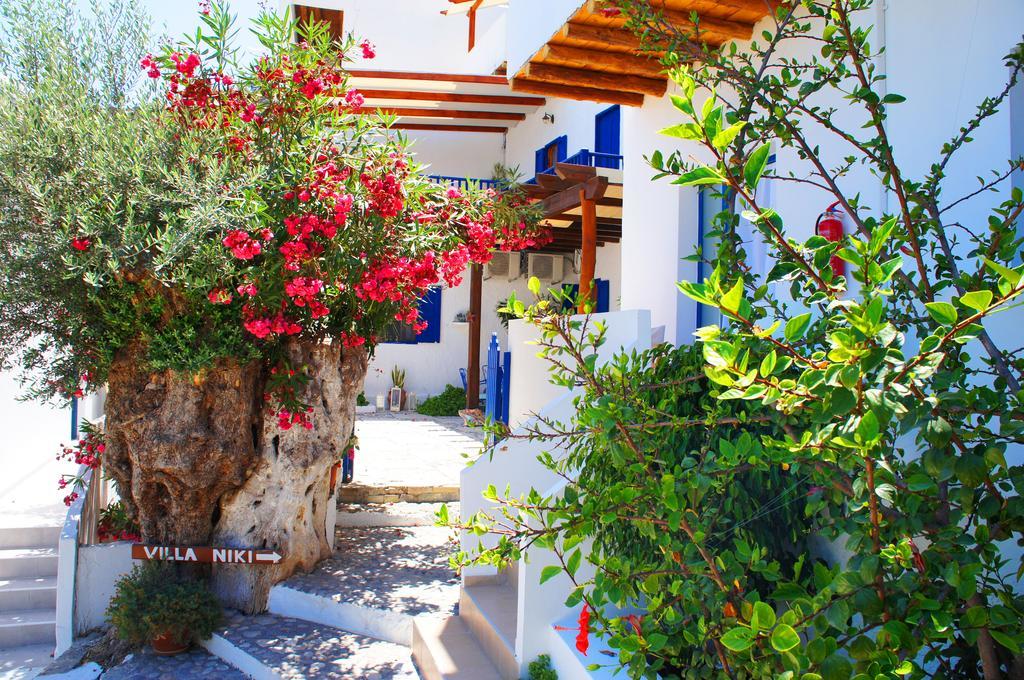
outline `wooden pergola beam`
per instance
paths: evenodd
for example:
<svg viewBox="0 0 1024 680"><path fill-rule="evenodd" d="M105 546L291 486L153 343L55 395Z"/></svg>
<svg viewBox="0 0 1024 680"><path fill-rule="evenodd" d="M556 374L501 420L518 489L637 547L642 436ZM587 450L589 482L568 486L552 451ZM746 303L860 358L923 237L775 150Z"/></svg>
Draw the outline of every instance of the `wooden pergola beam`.
<svg viewBox="0 0 1024 680"><path fill-rule="evenodd" d="M554 39L562 41L593 43L599 43L607 47L636 52L643 50L640 40L630 32L622 28L607 26L596 26L574 21L569 21L555 34Z"/></svg>
<svg viewBox="0 0 1024 680"><path fill-rule="evenodd" d="M535 63L529 63L520 71L525 78L562 85L612 91L622 91L644 95L663 96L667 88L667 79L658 79L608 73L583 69L578 69Z"/></svg>
<svg viewBox="0 0 1024 680"><path fill-rule="evenodd" d="M490 126L458 125L419 123L397 123L391 126L391 129L404 130L413 130L460 132L491 133L498 134L503 134L508 132L508 127Z"/></svg>
<svg viewBox="0 0 1024 680"><path fill-rule="evenodd" d="M492 111L416 108L390 107L364 107L364 112L368 109L375 110L385 113L403 117L469 119L520 121L525 120L526 116L524 113Z"/></svg>
<svg viewBox="0 0 1024 680"><path fill-rule="evenodd" d="M546 44L538 53L536 59L540 62L575 68L590 68L595 67L620 73L652 78L664 77L664 67L656 61L646 56L638 56L633 54L558 44Z"/></svg>
<svg viewBox="0 0 1024 680"><path fill-rule="evenodd" d="M517 75L510 83L512 91L524 92L581 101L589 101L638 107L643 105L644 95L618 90L566 85L534 80Z"/></svg>
<svg viewBox="0 0 1024 680"><path fill-rule="evenodd" d="M353 69L346 72L352 78L394 79L478 84L507 85L506 79L502 76L416 72Z"/></svg>
<svg viewBox="0 0 1024 680"><path fill-rule="evenodd" d="M753 24L705 16L700 16L698 23L700 36L711 35L727 39L749 40L753 32ZM695 25L691 18L691 12L663 7L653 7L654 11L660 14L665 21L686 31L692 31ZM588 0L582 11L597 15L600 9L597 0ZM611 24L617 26L625 26L626 20L623 16L610 19ZM767 12L766 7L762 4L761 9Z"/></svg>
<svg viewBox="0 0 1024 680"><path fill-rule="evenodd" d="M542 97L525 96L470 94L408 90L359 89L360 93L368 100L373 99L384 99L445 102L490 104L531 107L542 106L546 103L546 99Z"/></svg>
<svg viewBox="0 0 1024 680"><path fill-rule="evenodd" d="M602 198L609 182L607 177L595 176L585 182L564 190L540 201L544 217L550 217L581 206L581 201L585 200L592 201Z"/></svg>
<svg viewBox="0 0 1024 680"><path fill-rule="evenodd" d="M570 164L561 162L556 162L555 167L555 173L560 179L577 183L584 182L597 175L596 168L590 166L574 164Z"/></svg>

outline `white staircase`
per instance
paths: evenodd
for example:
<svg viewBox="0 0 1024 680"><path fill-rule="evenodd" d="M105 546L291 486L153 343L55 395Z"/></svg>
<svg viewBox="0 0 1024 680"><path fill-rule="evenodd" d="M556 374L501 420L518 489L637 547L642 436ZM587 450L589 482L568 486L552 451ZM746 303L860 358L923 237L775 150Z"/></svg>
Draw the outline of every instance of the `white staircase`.
<svg viewBox="0 0 1024 680"><path fill-rule="evenodd" d="M22 528L0 528L0 672L22 663L36 663L40 660L47 662L55 646L56 582L58 558L57 546L60 527L26 527Z"/></svg>
<svg viewBox="0 0 1024 680"><path fill-rule="evenodd" d="M414 621L412 655L424 680L512 680L520 677L519 666L515 655L517 619L517 601L516 576L514 569L494 577L477 578L461 589L458 615L443 619L419 617Z"/></svg>
<svg viewBox="0 0 1024 680"><path fill-rule="evenodd" d="M413 629L412 656L425 680L512 680L525 676L529 663L543 654L550 657L552 667L563 680L590 680L612 674L587 670L596 661L615 668L602 657L612 658L595 638L592 658L581 655L575 648L574 632L580 608L568 608L563 605L575 586L564 573L540 583L543 567L557 563L549 551L533 546L527 559L501 572L488 565L474 565L463 569L458 615L439 621L415 619ZM553 443L511 438L461 472L460 481L461 516L465 518L481 511L494 513L496 507L482 495L489 484L497 487L500 493L515 497L535 489L545 496L558 495L566 482L537 460L542 451L557 458L566 453ZM574 393L548 382L548 363L536 354L537 330L519 320L509 324L509 343L513 368L510 391L510 427L524 435L535 413L552 422L569 422L575 411ZM598 315L592 320L602 322L607 330L606 343L597 351L599 364L609 360L621 351L646 350L652 343L650 312L635 310ZM494 548L498 539L495 535L464 532L461 537L462 550L473 553L481 546ZM576 576L589 577L589 566L584 564Z"/></svg>

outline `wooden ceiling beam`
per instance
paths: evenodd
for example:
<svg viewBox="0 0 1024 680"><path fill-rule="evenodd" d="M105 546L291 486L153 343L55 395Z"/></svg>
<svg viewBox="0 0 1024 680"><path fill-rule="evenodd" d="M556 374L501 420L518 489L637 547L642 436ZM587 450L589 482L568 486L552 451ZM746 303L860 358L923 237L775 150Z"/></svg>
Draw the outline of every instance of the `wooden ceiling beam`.
<svg viewBox="0 0 1024 680"><path fill-rule="evenodd" d="M605 225L612 228L617 228L621 234L622 222L621 218L602 217L598 215L598 226ZM545 219L560 220L570 220L578 224L580 220L580 215L576 214L563 213L559 214L546 215Z"/></svg>
<svg viewBox="0 0 1024 680"><path fill-rule="evenodd" d="M701 16L698 23L701 36L712 35L727 39L749 40L752 36L753 30L753 24L710 17ZM695 25L691 18L691 12L655 6L654 10L661 15L665 21L686 31L692 31ZM593 15L598 15L600 9L597 0L588 0L583 10ZM608 20L611 25L624 26L626 22L625 17L617 17ZM767 8L762 3L762 8L767 14Z"/></svg>
<svg viewBox="0 0 1024 680"><path fill-rule="evenodd" d="M353 69L347 72L350 77L359 78L416 80L438 82L444 82L503 85L507 84L505 77L501 76L462 74L393 71Z"/></svg>
<svg viewBox="0 0 1024 680"><path fill-rule="evenodd" d="M490 126L458 125L419 123L397 123L391 126L391 129L417 131L415 130L428 131L466 132L485 133L498 133L503 134L508 132L508 127Z"/></svg>
<svg viewBox="0 0 1024 680"><path fill-rule="evenodd" d="M575 21L571 21L565 24L554 36L555 40L577 43L598 43L606 47L635 52L642 51L641 41L629 31L618 27L589 25Z"/></svg>
<svg viewBox="0 0 1024 680"><path fill-rule="evenodd" d="M585 69L578 69L534 63L528 63L521 72L523 76L531 80L535 80L573 87L583 87L600 90L616 91L656 96L663 96L667 88L667 81L664 77L659 79L607 73Z"/></svg>
<svg viewBox="0 0 1024 680"><path fill-rule="evenodd" d="M364 107L363 111L374 110L384 113L404 117L470 119L520 121L525 120L525 114L512 112L483 111L465 110L381 107L380 107Z"/></svg>
<svg viewBox="0 0 1024 680"><path fill-rule="evenodd" d="M611 89L600 89L591 87L571 86L543 81L534 80L516 75L511 82L511 87L513 91L523 92L579 101L588 101L629 106L642 106L644 99L643 95Z"/></svg>
<svg viewBox="0 0 1024 680"><path fill-rule="evenodd" d="M546 99L542 97L503 95L491 95L405 90L359 89L360 93L367 99L383 99L444 102L489 104L532 107L542 106L546 103Z"/></svg>
<svg viewBox="0 0 1024 680"><path fill-rule="evenodd" d="M559 44L546 44L538 53L536 59L540 62L577 68L603 68L614 72L653 78L664 77L664 67L657 61L648 57L625 53Z"/></svg>

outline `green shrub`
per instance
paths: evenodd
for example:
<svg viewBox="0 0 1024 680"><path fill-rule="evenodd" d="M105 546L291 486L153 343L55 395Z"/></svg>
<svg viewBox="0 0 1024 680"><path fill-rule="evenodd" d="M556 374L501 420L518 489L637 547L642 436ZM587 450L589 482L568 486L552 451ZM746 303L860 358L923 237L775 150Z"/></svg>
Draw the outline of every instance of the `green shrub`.
<svg viewBox="0 0 1024 680"><path fill-rule="evenodd" d="M537 659L529 664L529 680L558 680L558 674L551 668L550 661L549 655L540 655Z"/></svg>
<svg viewBox="0 0 1024 680"><path fill-rule="evenodd" d="M423 415L434 416L457 416L460 410L464 408L466 403L465 390L448 384L441 394L426 399L417 407L417 412Z"/></svg>
<svg viewBox="0 0 1024 680"><path fill-rule="evenodd" d="M107 609L107 615L120 639L136 644L142 644L166 633L181 642L206 639L211 635L221 620L221 605L203 582L185 578L171 565L161 562L148 562L134 567L131 573L117 581L115 593Z"/></svg>
<svg viewBox="0 0 1024 680"><path fill-rule="evenodd" d="M368 406L370 403L366 397L364 392L360 392L357 397L356 402L357 406Z"/></svg>

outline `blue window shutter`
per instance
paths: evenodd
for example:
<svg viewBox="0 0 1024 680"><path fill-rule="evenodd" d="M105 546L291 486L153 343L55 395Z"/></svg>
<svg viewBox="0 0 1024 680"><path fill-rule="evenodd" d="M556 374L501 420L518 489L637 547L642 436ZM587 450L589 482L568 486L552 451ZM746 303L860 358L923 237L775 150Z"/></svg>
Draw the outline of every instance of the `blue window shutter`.
<svg viewBox="0 0 1024 680"><path fill-rule="evenodd" d="M556 140L557 144L557 157L558 161L564 161L568 157L567 150L567 136L563 135Z"/></svg>
<svg viewBox="0 0 1024 680"><path fill-rule="evenodd" d="M603 279L596 279L597 302L596 311L598 313L605 313L610 311L610 281Z"/></svg>
<svg viewBox="0 0 1024 680"><path fill-rule="evenodd" d="M546 148L541 148L536 151L535 160L535 174L539 174L546 170Z"/></svg>
<svg viewBox="0 0 1024 680"><path fill-rule="evenodd" d="M617 104L597 114L595 118L595 152L604 154L621 155L621 109ZM595 163L596 167L618 168L618 161L606 158L598 158Z"/></svg>
<svg viewBox="0 0 1024 680"><path fill-rule="evenodd" d="M427 322L428 326L417 337L417 343L439 343L441 331L441 304L442 290L439 286L429 289L421 299L419 306L419 314L421 321Z"/></svg>

